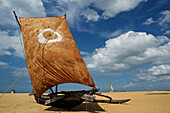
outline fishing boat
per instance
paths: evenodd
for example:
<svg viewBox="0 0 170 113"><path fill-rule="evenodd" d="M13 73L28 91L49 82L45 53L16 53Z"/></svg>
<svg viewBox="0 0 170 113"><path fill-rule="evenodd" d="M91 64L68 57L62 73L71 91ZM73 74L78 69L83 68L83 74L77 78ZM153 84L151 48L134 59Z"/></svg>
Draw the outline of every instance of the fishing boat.
<svg viewBox="0 0 170 113"><path fill-rule="evenodd" d="M110 81L110 85L111 91L109 92L114 92L115 88L114 90L112 83Z"/></svg>
<svg viewBox="0 0 170 113"><path fill-rule="evenodd" d="M22 34L22 38L24 45L25 55L30 78L34 89L32 95L34 95L36 101L41 104L54 106L56 107L68 109L80 105L83 101L96 102L121 103L129 101L131 99L119 100L112 100L112 98L108 96L97 93L100 90L96 86L85 64L77 46L74 40L69 27L66 19L66 15L57 17L19 17L18 21L18 18L14 12L16 18L21 30ZM73 83L82 84L93 88L91 90L71 91L65 91L57 92L57 86L66 83ZM94 95L104 96L110 100L96 100ZM51 93L47 95L43 93L50 89ZM56 91L53 91L52 87L56 87Z"/></svg>

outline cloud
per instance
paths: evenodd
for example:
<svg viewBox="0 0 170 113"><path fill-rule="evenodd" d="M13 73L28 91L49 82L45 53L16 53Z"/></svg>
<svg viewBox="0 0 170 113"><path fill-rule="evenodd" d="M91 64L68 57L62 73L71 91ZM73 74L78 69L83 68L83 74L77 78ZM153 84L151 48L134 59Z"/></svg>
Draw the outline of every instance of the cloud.
<svg viewBox="0 0 170 113"><path fill-rule="evenodd" d="M20 36L12 35L8 35L10 34L6 31L0 31L0 41L1 39L0 44L0 56L7 55L11 56L10 55L16 56L22 58L24 58L24 56L21 44L19 37Z"/></svg>
<svg viewBox="0 0 170 113"><path fill-rule="evenodd" d="M99 35L102 37L109 38L113 38L122 34L123 30L122 29L118 29L113 32L101 32Z"/></svg>
<svg viewBox="0 0 170 113"><path fill-rule="evenodd" d="M30 17L37 16L45 16L45 12L42 1L40 0L0 0L1 7L0 8L0 21L1 19L0 24L2 26L16 26L14 17L13 12L13 10L14 12L15 10L18 15L19 16L23 16L21 17L28 16L32 16Z"/></svg>
<svg viewBox="0 0 170 113"><path fill-rule="evenodd" d="M101 14L101 18L106 19L114 17L118 14L122 12L131 10L135 8L135 7L139 5L140 1L141 2L146 0L128 0L124 1L116 0L109 0L105 1L101 0L95 0L94 4L94 8L95 7L100 9L104 12Z"/></svg>
<svg viewBox="0 0 170 113"><path fill-rule="evenodd" d="M143 24L148 25L154 23L156 23L161 26L165 26L170 23L170 10L166 10L161 12L160 13L159 19L158 17L157 20L154 21L152 17L148 18Z"/></svg>
<svg viewBox="0 0 170 113"><path fill-rule="evenodd" d="M170 10L166 10L161 12L161 17L157 20L159 20L158 24L162 26L163 26L170 23Z"/></svg>
<svg viewBox="0 0 170 113"><path fill-rule="evenodd" d="M161 65L159 66L153 66L152 68L148 69L148 73L149 71L152 75L157 76L166 75L170 75L170 65Z"/></svg>
<svg viewBox="0 0 170 113"><path fill-rule="evenodd" d="M19 68L17 67L12 67L11 65L11 68L15 71L10 72L13 76L17 76L18 77L25 71L26 67ZM28 74L29 76L28 69L24 74L25 77L28 78L29 78Z"/></svg>
<svg viewBox="0 0 170 113"><path fill-rule="evenodd" d="M159 66L154 66L148 69L142 69L138 75L137 73L137 78L133 80L136 81L155 81L166 80L170 80L170 65L157 65Z"/></svg>
<svg viewBox="0 0 170 113"><path fill-rule="evenodd" d="M143 24L145 25L149 25L153 23L155 23L155 22L152 17L148 18Z"/></svg>
<svg viewBox="0 0 170 113"><path fill-rule="evenodd" d="M81 55L84 56L90 56L90 53L82 51L80 51Z"/></svg>
<svg viewBox="0 0 170 113"><path fill-rule="evenodd" d="M123 88L125 88L133 86L133 83L131 82L128 84L123 86Z"/></svg>
<svg viewBox="0 0 170 113"><path fill-rule="evenodd" d="M87 66L93 70L97 70L105 74L106 75L112 75L118 73L120 74L125 71L130 70L136 70L136 67L145 65L157 64L170 63L170 40L165 36L158 36L156 37L151 34L147 34L144 32L138 32L130 31L121 35L116 38L110 39L105 42L105 46L100 48L97 48L94 52L92 56L91 55L92 62L89 62Z"/></svg>
<svg viewBox="0 0 170 113"><path fill-rule="evenodd" d="M71 27L77 27L80 22L81 20L82 22L82 17L86 19L86 22L90 22L91 21L95 22L99 20L100 19L107 19L115 17L118 14L122 12L131 10L138 6L142 1L147 1L145 0L128 0L124 1L114 0L109 0L105 1L101 0L57 0L59 1L52 0L50 3L50 0L43 0L43 2L50 6L50 4L56 4L56 6L50 7L46 9L46 12L50 13L48 14L53 14L64 15L65 13L69 16L67 18Z"/></svg>
<svg viewBox="0 0 170 113"><path fill-rule="evenodd" d="M168 35L170 34L169 32L170 30L169 23L170 25L170 10L166 10L161 12L160 11L160 15L156 20L155 18L155 22L152 17L148 18L143 24L145 25L149 25L153 23L155 23L162 27L161 31L162 29L162 31L165 30L165 33L163 34Z"/></svg>
<svg viewBox="0 0 170 113"><path fill-rule="evenodd" d="M0 66L8 66L8 63L2 62L0 60Z"/></svg>
<svg viewBox="0 0 170 113"><path fill-rule="evenodd" d="M170 35L170 30L168 30L163 34L167 35Z"/></svg>
<svg viewBox="0 0 170 113"><path fill-rule="evenodd" d="M83 13L81 15L85 17L87 19L86 22L90 21L94 21L94 22L98 21L100 16L99 16L97 12L93 10L88 8L89 9L87 9L81 12Z"/></svg>

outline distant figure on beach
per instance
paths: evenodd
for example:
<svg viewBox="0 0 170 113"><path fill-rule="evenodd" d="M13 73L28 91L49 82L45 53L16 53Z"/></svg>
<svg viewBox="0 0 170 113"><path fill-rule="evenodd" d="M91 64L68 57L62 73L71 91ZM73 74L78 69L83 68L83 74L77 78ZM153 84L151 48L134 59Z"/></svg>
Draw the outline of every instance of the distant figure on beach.
<svg viewBox="0 0 170 113"><path fill-rule="evenodd" d="M14 94L16 91L15 90L11 90L11 94Z"/></svg>

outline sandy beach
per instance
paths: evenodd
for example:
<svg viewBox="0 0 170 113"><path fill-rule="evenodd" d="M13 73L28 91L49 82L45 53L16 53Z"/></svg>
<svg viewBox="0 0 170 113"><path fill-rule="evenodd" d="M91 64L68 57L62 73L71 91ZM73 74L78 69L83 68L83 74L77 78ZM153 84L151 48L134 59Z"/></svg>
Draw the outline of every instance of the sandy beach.
<svg viewBox="0 0 170 113"><path fill-rule="evenodd" d="M169 91L156 91L148 92L145 91L141 92L116 92L112 93L108 92L107 93L103 93L101 94L106 94L110 96L114 99L126 99L130 98L132 100L128 102L123 104L118 104L98 103L89 103L85 102L78 106L69 110L67 110L56 108L50 106L46 106L39 104L36 103L33 96L28 96L28 93L5 94L0 100L0 113L59 113L63 112L76 113L76 112L80 113L93 112L97 113L95 112L120 113L170 113L170 94L165 94L166 93L170 93ZM145 95L149 93L163 93L163 94ZM100 97L96 96L97 99L103 99Z"/></svg>

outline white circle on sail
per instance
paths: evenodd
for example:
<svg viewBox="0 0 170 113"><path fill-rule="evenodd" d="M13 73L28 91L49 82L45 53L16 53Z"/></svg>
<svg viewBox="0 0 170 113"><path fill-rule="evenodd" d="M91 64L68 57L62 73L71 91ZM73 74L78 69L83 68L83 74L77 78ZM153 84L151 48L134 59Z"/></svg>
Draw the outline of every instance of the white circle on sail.
<svg viewBox="0 0 170 113"><path fill-rule="evenodd" d="M42 30L40 28L39 32L40 32L38 36L39 40L37 40L41 43L51 43L58 42L62 40L62 36L57 32L56 32L50 28L49 28ZM43 35L43 33L47 32L48 31L49 31L56 34L58 37L55 39L50 40L46 39ZM49 36L49 38L50 38L50 37Z"/></svg>

